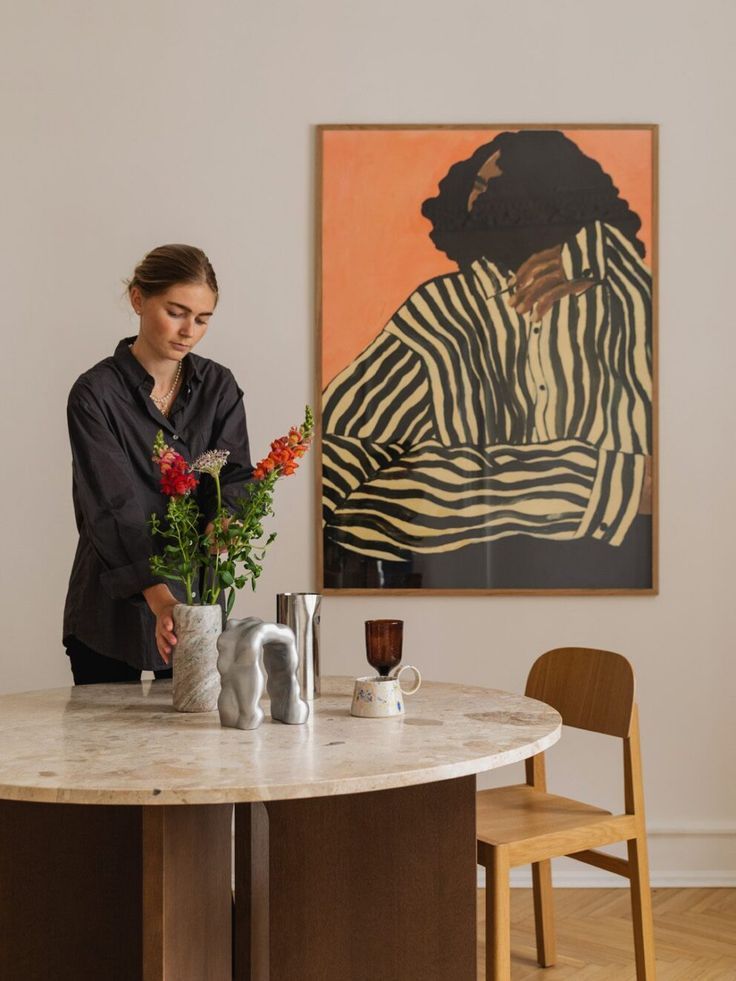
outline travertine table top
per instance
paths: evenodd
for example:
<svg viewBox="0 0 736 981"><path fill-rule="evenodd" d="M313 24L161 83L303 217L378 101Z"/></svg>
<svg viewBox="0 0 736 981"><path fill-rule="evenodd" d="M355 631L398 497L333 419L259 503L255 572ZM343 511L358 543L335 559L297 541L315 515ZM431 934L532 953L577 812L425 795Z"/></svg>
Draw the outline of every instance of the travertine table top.
<svg viewBox="0 0 736 981"><path fill-rule="evenodd" d="M260 728L250 731L221 728L217 713L181 714L172 710L170 681L83 686L0 696L0 799L97 804L177 804L222 803L324 796L394 788L465 776L519 761L557 742L562 724L557 711L539 701L496 690L428 682L407 701L407 716L387 719L358 719L349 714L353 682L350 678L323 678L322 695L313 702L313 713L305 725L288 726L266 719Z"/></svg>

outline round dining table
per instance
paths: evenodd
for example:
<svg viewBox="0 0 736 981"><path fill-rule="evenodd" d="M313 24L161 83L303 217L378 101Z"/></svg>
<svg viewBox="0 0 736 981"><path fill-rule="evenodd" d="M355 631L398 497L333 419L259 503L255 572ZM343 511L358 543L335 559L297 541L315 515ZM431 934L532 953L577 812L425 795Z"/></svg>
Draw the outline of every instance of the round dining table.
<svg viewBox="0 0 736 981"><path fill-rule="evenodd" d="M255 731L221 727L217 713L185 714L173 711L170 681L85 686L0 695L0 978L16 981L370 981L475 981L476 878L475 775L542 753L559 739L562 719L552 707L520 695L480 687L427 682L408 700L404 716L376 719L351 717L352 678L324 678L305 725L284 725L267 718Z"/></svg>

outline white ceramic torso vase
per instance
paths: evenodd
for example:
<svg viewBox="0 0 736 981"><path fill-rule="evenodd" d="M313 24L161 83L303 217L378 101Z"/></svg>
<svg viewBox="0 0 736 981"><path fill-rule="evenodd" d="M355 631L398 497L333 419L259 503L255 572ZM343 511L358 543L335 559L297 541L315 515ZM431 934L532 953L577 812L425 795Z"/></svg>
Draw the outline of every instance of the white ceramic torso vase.
<svg viewBox="0 0 736 981"><path fill-rule="evenodd" d="M177 639L173 654L173 704L176 711L183 712L215 712L220 691L220 678L217 668L217 640L222 632L223 624L222 608L218 605L206 606L193 606L178 603L173 610L174 629Z"/></svg>

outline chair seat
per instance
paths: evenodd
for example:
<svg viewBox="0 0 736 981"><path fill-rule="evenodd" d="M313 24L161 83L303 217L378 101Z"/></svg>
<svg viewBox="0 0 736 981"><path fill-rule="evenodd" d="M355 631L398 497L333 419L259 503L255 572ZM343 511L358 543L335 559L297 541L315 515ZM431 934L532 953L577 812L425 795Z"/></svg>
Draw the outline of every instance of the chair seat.
<svg viewBox="0 0 736 981"><path fill-rule="evenodd" d="M476 794L476 835L478 840L491 845L503 845L573 830L593 824L606 822L612 816L610 811L575 800L542 792L524 784L489 789Z"/></svg>

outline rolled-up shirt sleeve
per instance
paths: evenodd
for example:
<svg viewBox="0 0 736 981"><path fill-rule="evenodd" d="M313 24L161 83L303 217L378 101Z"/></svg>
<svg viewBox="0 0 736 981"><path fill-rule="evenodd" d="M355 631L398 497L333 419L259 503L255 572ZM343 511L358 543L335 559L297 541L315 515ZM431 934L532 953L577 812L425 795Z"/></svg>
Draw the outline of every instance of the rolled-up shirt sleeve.
<svg viewBox="0 0 736 981"><path fill-rule="evenodd" d="M243 486L252 479L253 469L251 461L245 411L243 401L244 392L238 385L231 372L227 371L222 393L217 407L210 448L230 451L228 461L220 475L223 506L235 511L237 500L243 496ZM200 506L206 522L213 519L216 508L216 494L214 481L207 477L200 485Z"/></svg>
<svg viewBox="0 0 736 981"><path fill-rule="evenodd" d="M148 518L136 494L134 478L130 461L91 395L72 389L67 406L67 415L74 476L76 518L79 531L83 527L104 569L100 577L101 584L112 599L127 599L148 587L166 581L151 573L149 560L154 548Z"/></svg>

